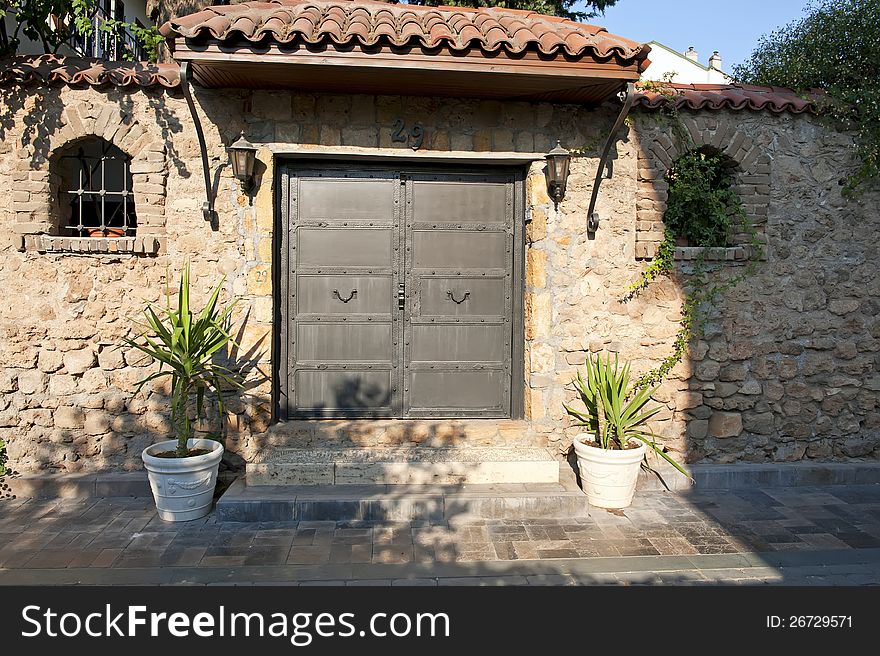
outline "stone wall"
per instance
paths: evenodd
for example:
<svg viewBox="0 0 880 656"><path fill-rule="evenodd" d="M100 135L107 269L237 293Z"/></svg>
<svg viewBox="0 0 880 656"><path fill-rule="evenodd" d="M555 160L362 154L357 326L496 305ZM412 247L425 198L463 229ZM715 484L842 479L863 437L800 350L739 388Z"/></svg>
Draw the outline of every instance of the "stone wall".
<svg viewBox="0 0 880 656"><path fill-rule="evenodd" d="M600 145L614 117L613 108L592 111L572 106L437 99L196 90L218 202L215 226L202 220L203 183L195 132L182 98L175 92L32 88L3 91L0 152L0 185L30 194L0 196L0 219L10 237L0 256L0 336L0 435L7 441L11 467L20 471L139 468L141 448L168 434L167 387L157 382L134 396L134 384L152 370L142 358L118 345L145 300L161 301L167 276L174 281L184 260L191 259L197 296L203 298L223 274L225 297L240 296L235 317L247 390L229 399L229 449L233 458L252 459L270 443L296 443L295 431L267 431L272 418L274 179L280 152L384 153L410 158L427 155L495 158L527 155L525 323L526 432L561 452L573 434L561 404L574 395L567 386L588 352L616 351L644 372L669 353L683 299L679 279L659 280L631 303L620 303L627 284L637 279L645 264L638 259L645 185L660 128L648 115L639 115L616 147L613 178L604 182L599 196L600 230L588 236L585 219ZM850 138L826 129L813 117L746 112L713 112L697 119L709 139L722 129L745 136L770 168L769 183L743 180L766 198L767 257L751 280L730 293L691 352L693 359L678 366L656 396L665 407L654 426L680 456L695 461L876 457L878 444L876 278L877 191L845 203L838 182L849 166ZM52 204L51 161L56 148L97 130L143 163L138 205L139 236L155 235L154 243L125 253L87 250L37 236L53 223L21 220L23 211L41 212ZM547 195L541 158L559 137L585 154L574 159L566 199L556 209ZM259 146L256 195L247 197L232 177L225 148L241 132ZM425 142L418 152L392 140L397 119L425 126ZM358 444L384 443L389 433L358 430ZM425 430L401 432L403 440L424 441Z"/></svg>

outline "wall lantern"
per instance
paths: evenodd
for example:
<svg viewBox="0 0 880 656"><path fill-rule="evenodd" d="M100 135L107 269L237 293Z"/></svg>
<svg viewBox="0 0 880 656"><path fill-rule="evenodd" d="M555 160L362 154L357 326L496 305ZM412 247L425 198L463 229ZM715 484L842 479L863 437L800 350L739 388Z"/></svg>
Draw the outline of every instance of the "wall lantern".
<svg viewBox="0 0 880 656"><path fill-rule="evenodd" d="M556 147L551 150L546 156L547 166L547 182L550 195L553 199L556 206L563 200L566 188L567 181L569 174L570 152L561 146L561 141L558 140Z"/></svg>
<svg viewBox="0 0 880 656"><path fill-rule="evenodd" d="M245 139L242 133L238 140L228 148L231 157L233 173L236 179L240 181L243 189L246 193L250 193L255 187L254 170L257 148Z"/></svg>

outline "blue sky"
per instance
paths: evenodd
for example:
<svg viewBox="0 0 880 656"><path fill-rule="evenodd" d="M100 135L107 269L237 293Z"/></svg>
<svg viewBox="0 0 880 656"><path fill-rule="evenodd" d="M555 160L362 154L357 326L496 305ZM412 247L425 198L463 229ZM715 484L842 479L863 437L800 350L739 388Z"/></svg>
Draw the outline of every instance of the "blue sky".
<svg viewBox="0 0 880 656"><path fill-rule="evenodd" d="M609 32L644 42L655 40L683 53L690 46L697 48L700 63L705 65L713 50L718 50L723 58L723 69L728 72L732 70L733 65L744 62L753 50L761 36L803 16L808 0L618 0L617 4L601 15L588 21L606 27Z"/></svg>

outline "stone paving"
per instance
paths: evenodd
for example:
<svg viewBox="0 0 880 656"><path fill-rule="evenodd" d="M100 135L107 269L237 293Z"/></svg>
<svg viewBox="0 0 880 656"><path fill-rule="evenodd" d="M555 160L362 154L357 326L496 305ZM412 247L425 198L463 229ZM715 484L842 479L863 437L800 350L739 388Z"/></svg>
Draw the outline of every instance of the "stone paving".
<svg viewBox="0 0 880 656"><path fill-rule="evenodd" d="M180 524L163 523L155 514L152 499L135 497L76 500L8 500L0 502L0 584L57 583L235 583L427 585L494 584L682 584L695 583L880 584L880 485L774 488L681 494L640 493L630 508L620 511L592 510L588 518L567 520L518 520L450 522L344 522L218 523L215 516Z"/></svg>

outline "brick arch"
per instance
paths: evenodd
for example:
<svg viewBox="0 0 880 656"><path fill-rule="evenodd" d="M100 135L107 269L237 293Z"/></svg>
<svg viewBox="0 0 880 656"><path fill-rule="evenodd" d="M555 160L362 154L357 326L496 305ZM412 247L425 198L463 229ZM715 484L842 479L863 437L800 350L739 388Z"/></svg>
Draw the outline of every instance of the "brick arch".
<svg viewBox="0 0 880 656"><path fill-rule="evenodd" d="M734 189L742 200L748 220L762 240L767 219L770 187L770 159L761 146L734 124L713 117L697 116L682 116L681 120L696 148L711 146L736 163L737 167L734 177ZM636 256L639 260L653 258L663 237L663 220L668 198L668 186L665 180L665 174L682 152L678 144L668 134L660 133L647 139L639 153L637 207ZM752 238L746 233L732 235L733 249L719 255L727 259L745 259L748 255L745 246Z"/></svg>
<svg viewBox="0 0 880 656"><path fill-rule="evenodd" d="M17 232L23 236L21 247L39 250L108 250L116 253L119 245L111 246L108 240L102 240L103 244L90 243L82 249L82 240L71 238L49 238L45 236L58 234L58 208L53 207L52 199L58 195L53 193L60 183L60 179L53 169L59 155L77 142L89 138L100 138L112 144L131 157L132 189L138 222L137 237L122 244L124 251L155 254L164 243L165 225L165 205L168 164L165 144L131 114L126 112L116 104L107 102L91 104L83 103L66 107L61 117L62 127L49 138L49 156L35 162L23 148L16 169L26 173L22 191L14 196L13 207Z"/></svg>

